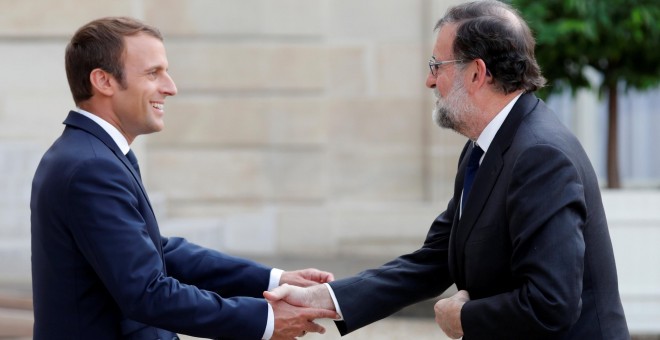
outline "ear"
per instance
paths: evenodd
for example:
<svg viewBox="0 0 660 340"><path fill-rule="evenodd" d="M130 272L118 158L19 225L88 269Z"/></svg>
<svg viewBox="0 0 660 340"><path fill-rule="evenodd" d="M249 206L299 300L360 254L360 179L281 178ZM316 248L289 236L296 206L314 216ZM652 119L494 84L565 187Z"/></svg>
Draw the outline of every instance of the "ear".
<svg viewBox="0 0 660 340"><path fill-rule="evenodd" d="M474 59L468 69L469 72L465 73L467 78L465 83L468 87L468 91L475 92L480 89L486 84L488 84L491 77L486 67L485 62L481 59Z"/></svg>
<svg viewBox="0 0 660 340"><path fill-rule="evenodd" d="M114 78L107 72L99 68L95 68L90 74L90 80L92 88L92 93L98 93L102 94L106 96L110 96L114 93L115 89L114 84Z"/></svg>

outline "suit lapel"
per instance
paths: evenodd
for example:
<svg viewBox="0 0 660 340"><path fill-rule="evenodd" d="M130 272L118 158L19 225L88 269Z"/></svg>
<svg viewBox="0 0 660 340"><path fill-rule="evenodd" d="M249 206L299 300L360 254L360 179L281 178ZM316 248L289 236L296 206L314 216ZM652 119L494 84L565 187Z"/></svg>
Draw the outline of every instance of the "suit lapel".
<svg viewBox="0 0 660 340"><path fill-rule="evenodd" d="M504 165L503 157L511 144L517 130L523 119L538 103L538 99L532 94L523 94L516 103L498 131L483 159L475 178L469 203L463 209L463 213L459 220L459 210L457 209L450 239L450 247L454 248L449 253L455 257L450 263L456 266L454 270L456 283L460 290L465 287L465 280L464 251L465 245L478 219L486 204ZM456 192L454 199L460 201L460 197L467 159L463 157L456 180ZM464 154L469 154L471 147L469 148Z"/></svg>
<svg viewBox="0 0 660 340"><path fill-rule="evenodd" d="M140 177L127 158L119 148L110 135L100 126L88 118L74 111L71 111L65 120L64 124L86 131L97 138L107 146L124 166L129 170L140 189L152 215L155 221L157 220L152 206L146 191ZM163 266L163 273L167 274L166 264L162 247L161 236L157 223L146 223L146 228L149 236L159 252Z"/></svg>
<svg viewBox="0 0 660 340"><path fill-rule="evenodd" d="M138 184L146 200L151 211L155 219L155 215L146 191L140 177L124 154L123 154L110 135L100 126L88 118L74 111L71 111L63 123L86 131L96 137L106 145L124 165L131 173Z"/></svg>
<svg viewBox="0 0 660 340"><path fill-rule="evenodd" d="M457 242L462 245L468 237L486 203L502 169L503 164L501 151L491 145L476 175L472 188L472 192L470 196L470 200L467 205L463 207L463 211L459 223L459 227L457 231Z"/></svg>
<svg viewBox="0 0 660 340"><path fill-rule="evenodd" d="M458 259L459 257L456 253L456 233L458 229L458 225L460 213L460 208L461 196L467 161L466 155L471 143L469 140L464 147L459 158L459 164L455 181L453 203L454 201L453 221L450 235L448 256L449 266L449 270L456 283L459 284L459 278L461 277L459 269Z"/></svg>

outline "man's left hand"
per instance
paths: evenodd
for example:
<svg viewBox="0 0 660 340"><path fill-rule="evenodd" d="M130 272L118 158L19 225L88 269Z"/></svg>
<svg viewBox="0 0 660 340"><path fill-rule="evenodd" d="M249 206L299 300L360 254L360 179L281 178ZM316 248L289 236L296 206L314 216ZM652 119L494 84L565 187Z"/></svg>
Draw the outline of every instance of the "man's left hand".
<svg viewBox="0 0 660 340"><path fill-rule="evenodd" d="M470 300L468 292L464 290L460 290L454 295L448 298L439 300L434 306L435 316L435 320L436 322L447 336L453 339L458 339L464 335L461 322L461 310L463 305Z"/></svg>
<svg viewBox="0 0 660 340"><path fill-rule="evenodd" d="M323 271L313 268L304 269L293 271L286 271L282 273L280 280L280 285L284 284L288 284L301 287L306 287L323 283L334 281L334 276L332 273Z"/></svg>

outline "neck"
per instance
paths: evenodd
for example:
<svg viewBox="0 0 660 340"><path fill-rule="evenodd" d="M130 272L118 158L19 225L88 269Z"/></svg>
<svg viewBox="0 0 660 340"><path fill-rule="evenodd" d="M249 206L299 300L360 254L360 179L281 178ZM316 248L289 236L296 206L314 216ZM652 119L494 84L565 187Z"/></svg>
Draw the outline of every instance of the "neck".
<svg viewBox="0 0 660 340"><path fill-rule="evenodd" d="M118 120L118 118L111 109L109 110L107 105L102 105L100 104L92 98L86 101L78 103L78 107L102 119L116 128L124 137L127 141L129 145L132 144L134 138L131 138L121 126Z"/></svg>
<svg viewBox="0 0 660 340"><path fill-rule="evenodd" d="M490 92L480 100L477 104L480 113L474 116L478 118L473 125L473 129L466 134L467 137L474 141L476 141L486 127L504 108L507 105L517 96L524 91L520 90L505 95L498 93Z"/></svg>

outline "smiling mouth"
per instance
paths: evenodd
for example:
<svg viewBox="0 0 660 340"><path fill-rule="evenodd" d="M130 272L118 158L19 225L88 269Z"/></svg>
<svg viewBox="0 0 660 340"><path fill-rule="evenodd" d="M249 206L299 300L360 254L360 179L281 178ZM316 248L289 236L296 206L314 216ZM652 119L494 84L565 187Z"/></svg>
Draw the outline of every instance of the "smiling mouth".
<svg viewBox="0 0 660 340"><path fill-rule="evenodd" d="M164 109L164 103L158 103L152 102L151 105L152 107L161 111Z"/></svg>

